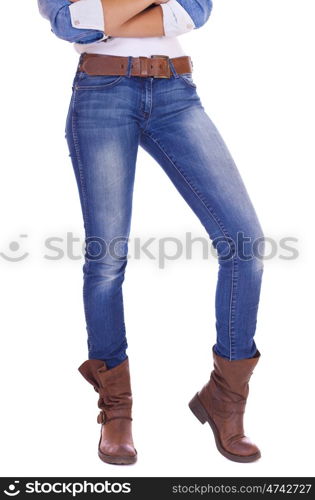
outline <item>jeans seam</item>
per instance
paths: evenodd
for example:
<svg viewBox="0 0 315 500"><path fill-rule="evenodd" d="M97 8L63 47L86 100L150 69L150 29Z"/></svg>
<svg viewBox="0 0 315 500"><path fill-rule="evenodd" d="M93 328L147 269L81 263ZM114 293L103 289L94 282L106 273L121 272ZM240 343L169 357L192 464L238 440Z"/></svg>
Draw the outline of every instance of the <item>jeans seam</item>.
<svg viewBox="0 0 315 500"><path fill-rule="evenodd" d="M237 286L238 264L237 259L233 257L232 264L231 290L230 302L229 321L229 329L230 351L230 362L235 356L235 330L234 326L235 320L235 307L237 295Z"/></svg>
<svg viewBox="0 0 315 500"><path fill-rule="evenodd" d="M152 97L153 88L152 90L153 85L153 81L151 77L150 83L150 94L148 99L149 105L149 110L147 115L145 119L145 125L143 128L143 133L144 133L149 125L151 118L153 102L153 95ZM144 105L144 109L146 106L146 102ZM150 80L150 77L148 77L149 78Z"/></svg>
<svg viewBox="0 0 315 500"><path fill-rule="evenodd" d="M73 94L71 125L72 125L71 129L74 147L78 168L80 184L82 193L82 201L83 217L85 229L85 236L89 234L88 208L86 191L81 159L79 143L76 128L75 117L75 113L74 109L77 95L76 89L74 89ZM86 319L87 340L88 348L89 352L91 348L91 340L92 336L89 331L88 318L88 309L86 303L88 298L85 292L85 281L84 281L82 290L84 310ZM83 273L88 272L88 261L85 260L83 267Z"/></svg>
<svg viewBox="0 0 315 500"><path fill-rule="evenodd" d="M207 205L189 179L187 179L180 169L172 159L158 140L154 138L152 134L143 130L143 134L150 138L158 147L185 181L193 193L204 206L211 217L215 222L221 231L224 237L231 238L231 237L219 218L209 206ZM235 332L234 328L235 318L235 308L237 289L237 260L235 255L233 255L232 260L231 287L228 328L230 344L230 360L232 360L235 346Z"/></svg>
<svg viewBox="0 0 315 500"><path fill-rule="evenodd" d="M75 115L74 108L76 101L77 92L74 89L74 96L72 108L72 115L71 119L72 125L72 134L75 151L77 157L79 176L82 192L82 197L84 204L83 208L85 223L87 232L88 234L88 210L86 190L83 173L82 164L80 153L79 143L76 129L76 125L74 115Z"/></svg>

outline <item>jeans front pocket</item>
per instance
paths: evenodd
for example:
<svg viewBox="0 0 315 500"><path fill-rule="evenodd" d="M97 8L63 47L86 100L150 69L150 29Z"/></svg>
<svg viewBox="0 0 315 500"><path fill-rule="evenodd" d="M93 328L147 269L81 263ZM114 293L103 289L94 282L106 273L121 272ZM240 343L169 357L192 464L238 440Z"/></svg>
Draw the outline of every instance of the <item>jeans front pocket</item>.
<svg viewBox="0 0 315 500"><path fill-rule="evenodd" d="M84 72L79 71L74 85L76 90L102 90L111 87L115 86L121 82L124 76L120 75L90 75Z"/></svg>
<svg viewBox="0 0 315 500"><path fill-rule="evenodd" d="M178 74L178 75L182 81L183 81L189 86L195 88L197 87L193 79L192 74L193 73L181 73L183 74Z"/></svg>

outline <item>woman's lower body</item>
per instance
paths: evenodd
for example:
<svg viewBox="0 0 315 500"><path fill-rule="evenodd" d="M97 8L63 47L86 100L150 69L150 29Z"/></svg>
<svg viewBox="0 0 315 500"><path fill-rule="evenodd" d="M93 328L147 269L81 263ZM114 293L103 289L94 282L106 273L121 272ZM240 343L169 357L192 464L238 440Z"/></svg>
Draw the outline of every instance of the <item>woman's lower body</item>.
<svg viewBox="0 0 315 500"><path fill-rule="evenodd" d="M215 304L216 320L216 341L212 353L218 359L231 362L258 358L258 351L254 339L263 270L264 235L252 203L233 159L218 131L202 106L195 84L189 75L179 75L172 67L172 77L166 78L123 76L90 76L78 70L73 83L73 91L66 122L66 136L78 187L84 222L86 249L83 271L84 276L83 295L88 341L88 360L102 360L109 371L116 368L128 359L122 288L127 263L128 239L130 231L135 170L139 145L147 151L164 170L179 192L200 220L217 251L219 267Z"/></svg>

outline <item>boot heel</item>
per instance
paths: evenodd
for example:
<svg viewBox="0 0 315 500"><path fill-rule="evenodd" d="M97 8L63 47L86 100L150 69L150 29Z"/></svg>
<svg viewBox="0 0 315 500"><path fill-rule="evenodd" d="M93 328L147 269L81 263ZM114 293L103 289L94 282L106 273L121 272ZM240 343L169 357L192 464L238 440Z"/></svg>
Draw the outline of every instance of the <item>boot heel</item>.
<svg viewBox="0 0 315 500"><path fill-rule="evenodd" d="M196 394L189 403L189 407L192 412L201 423L204 424L208 419L208 418L207 414L200 401L198 396L198 392Z"/></svg>

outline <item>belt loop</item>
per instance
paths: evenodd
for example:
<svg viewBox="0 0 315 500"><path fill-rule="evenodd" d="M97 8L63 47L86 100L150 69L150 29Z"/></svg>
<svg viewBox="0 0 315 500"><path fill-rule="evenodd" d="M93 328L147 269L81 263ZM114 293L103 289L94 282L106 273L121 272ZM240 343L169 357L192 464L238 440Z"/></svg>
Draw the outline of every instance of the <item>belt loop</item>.
<svg viewBox="0 0 315 500"><path fill-rule="evenodd" d="M132 60L132 56L128 56L128 62L127 66L126 75L129 79L131 75L131 68Z"/></svg>
<svg viewBox="0 0 315 500"><path fill-rule="evenodd" d="M171 59L170 57L169 59L169 65L173 74L173 75L175 78L179 78L179 76L177 72Z"/></svg>
<svg viewBox="0 0 315 500"><path fill-rule="evenodd" d="M84 56L85 53L83 53L85 52L81 53L79 59L76 71L78 72L80 70L80 66L83 60Z"/></svg>

